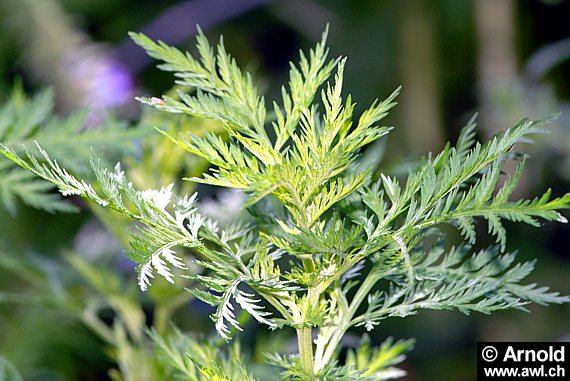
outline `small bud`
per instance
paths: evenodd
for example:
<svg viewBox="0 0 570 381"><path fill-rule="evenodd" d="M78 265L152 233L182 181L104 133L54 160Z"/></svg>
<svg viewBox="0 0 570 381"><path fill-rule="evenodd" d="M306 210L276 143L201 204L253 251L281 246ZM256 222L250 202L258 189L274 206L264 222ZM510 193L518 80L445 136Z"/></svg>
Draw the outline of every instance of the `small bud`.
<svg viewBox="0 0 570 381"><path fill-rule="evenodd" d="M152 97L151 99L151 103L154 105L164 105L165 103L163 99L155 97Z"/></svg>

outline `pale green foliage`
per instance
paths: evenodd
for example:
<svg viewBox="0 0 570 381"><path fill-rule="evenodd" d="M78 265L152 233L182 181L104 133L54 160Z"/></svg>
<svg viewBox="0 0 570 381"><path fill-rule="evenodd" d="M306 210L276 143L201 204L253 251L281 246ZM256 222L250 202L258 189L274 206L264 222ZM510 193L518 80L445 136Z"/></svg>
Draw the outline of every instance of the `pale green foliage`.
<svg viewBox="0 0 570 381"><path fill-rule="evenodd" d="M31 317L25 322L14 323L18 330L26 332L25 324L43 332L50 332L49 325L65 317L67 331L71 332L79 321L95 334L106 345L106 352L116 363L117 369L111 369L109 375L113 381L154 380L165 380L164 370L169 369L168 365L159 363L152 350L152 344L145 335L146 316L149 312L148 303L152 300L153 328L162 333L168 329L170 317L194 297L180 288L192 282L179 279L175 288L163 281L143 296L137 293L129 273L125 280L117 273L113 273L116 259L96 257L97 266L74 253L65 256L67 260L41 261L39 257L18 250L14 247L7 248L1 247L0 266L5 272L17 277L20 288L23 282L29 286L29 292L21 291L11 293L6 290L0 291L0 304L15 303L9 310ZM54 150L62 165L82 174L86 173L85 167L89 168L89 140L98 152L121 153L123 163L133 183L145 187L154 187L175 182L176 189L193 190L194 184L188 183L180 186L178 174L188 168L199 174L205 166L201 159L186 154L184 150L173 148L171 143L158 134L150 134L153 125L158 125L167 130L182 128L197 132L220 129L213 123L147 109L137 124L126 131L123 124L109 118L102 127L104 136L98 136L101 130L82 130L83 124L76 124L77 131L68 131L66 135L49 135L51 128L58 129L57 124L42 133L43 123L30 140L35 137L46 143L51 155ZM128 236L134 227L131 219L117 214L94 203L86 204L121 242L128 246ZM41 350L37 350L36 345L44 346L49 336L30 335L29 340L17 340L17 334L4 335L1 345L9 359L14 353L35 352L34 359L41 359ZM62 200L50 183L39 179L31 173L2 158L4 163L13 168L12 173L27 176L37 184L46 188L53 199ZM10 103L19 102L23 113L40 95L27 101L17 87ZM75 143L69 136L73 136L82 141L71 147L73 154L49 144L50 140L60 142L63 147ZM19 362L23 375L30 371L35 361L28 358L24 366ZM49 308L50 318L38 313L38 307ZM136 153L131 150L133 138L137 138ZM109 140L109 150L97 141ZM61 118L61 122L71 126L73 117L69 120ZM85 141L75 134L88 134ZM111 310L114 316L113 321L108 321ZM17 185L8 178L6 184ZM58 121L48 114L47 119ZM76 271L69 271L70 264Z"/></svg>
<svg viewBox="0 0 570 381"><path fill-rule="evenodd" d="M421 309L444 310L456 309L466 314L474 311L488 314L494 311L512 308L526 310L523 306L531 302L543 304L567 302L569 299L536 284L520 285L521 281L534 269L534 262L521 263L514 265L515 253L500 255L498 247L489 248L474 254L469 254L470 246L463 246L446 250L442 242L427 253L420 251L412 253L412 264L414 268L415 280L411 286L405 275L396 271L384 273L392 282L389 289L371 293L367 297L367 310L352 322L357 326L363 325L370 331L382 320L391 317L403 317L415 314Z"/></svg>
<svg viewBox="0 0 570 381"><path fill-rule="evenodd" d="M346 363L352 365L357 369L363 372L362 376L371 378L375 380L386 380L400 377L406 374L403 370L393 367L405 359L405 354L414 346L414 340L403 340L394 342L392 338L388 338L380 347L372 349L370 343L368 336L364 336L359 347L355 350L348 350Z"/></svg>
<svg viewBox="0 0 570 381"><path fill-rule="evenodd" d="M382 381L403 377L406 372L394 366L402 362L406 357L406 353L411 350L414 344L414 340L402 340L394 343L392 338L388 338L379 348L371 348L368 336L364 336L358 348L349 350L345 362L345 366L339 366L336 361L332 361L324 366L319 375L320 379L327 380ZM312 379L312 375L300 366L295 356L282 356L273 354L268 356L268 362L273 365L286 369L282 374L283 379L290 380L301 380Z"/></svg>
<svg viewBox="0 0 570 381"><path fill-rule="evenodd" d="M153 338L157 347L158 356L167 358L165 362L173 365L177 376L189 381L231 381L235 380L254 381L255 379L247 370L243 360L244 360L238 344L232 345L226 355L222 354L219 343L217 346L214 342L201 341L195 340L177 331L168 338L164 338L152 330L149 335Z"/></svg>
<svg viewBox="0 0 570 381"><path fill-rule="evenodd" d="M132 149L131 141L142 134L140 129L127 129L126 124L109 117L101 124L96 127L88 128L88 111L83 110L64 118L54 117L54 97L52 91L46 90L30 98L26 97L20 87L16 86L10 98L0 109L0 141L18 150L23 146L28 146L37 141L65 166L79 173L86 174L87 161L91 148L110 153L124 153ZM38 179L30 173L14 166L8 160L0 160L0 205L14 215L16 211L16 198L21 199L26 205L51 212L72 211L76 209L73 205L65 202L52 191L53 185Z"/></svg>
<svg viewBox="0 0 570 381"><path fill-rule="evenodd" d="M20 358L18 362L24 376L36 370L43 355L43 346L50 350L54 342L61 338L61 331L80 339L75 345L89 345L81 335L85 331L75 324L79 321L104 343L108 356L115 361L117 369L110 369L109 376L114 381L167 380L176 378L166 376L173 372L173 367L159 361L153 349L153 343L146 335L146 318L148 302L142 303L135 283L128 279L124 279L112 268L116 258L110 255L102 255L94 260L88 260L76 252L65 252L63 258L47 258L0 245L0 268L4 274L18 276L12 291L5 289L0 292L0 305L10 304L10 311L20 317L25 316L26 323L19 321L5 325L6 331L0 344L4 355L18 357L18 353L25 353L25 362ZM154 302L152 321L155 330L164 332L168 325L168 318L176 308L188 302L193 297L186 293L180 293L165 289L165 285L161 285L145 295ZM26 329L25 324L32 326L40 334L22 336L22 332L30 332L30 327ZM65 352L79 350L72 342ZM59 326L59 330L53 331L53 326ZM109 311L114 313L111 321Z"/></svg>
<svg viewBox="0 0 570 381"><path fill-rule="evenodd" d="M272 104L277 119L271 123L275 141L270 140L265 130L265 106L249 76L241 73L234 60L228 57L221 44L216 56L202 34L198 38L200 61L162 44L155 44L144 36L133 34L133 38L154 56L166 62L161 68L177 72L183 84L198 87L195 97L180 93L181 102L165 97L163 104L150 98L141 100L163 110L216 119L222 122L233 139L227 143L211 133L203 138L170 137L179 145L216 166L212 175L206 173L202 179L191 178L192 180L216 185L242 189L253 195L249 205L269 194L274 194L283 202L295 219L307 226L314 224L331 206L362 185L367 174L363 173L345 177L339 176L356 158L358 149L386 134L390 129L374 125L395 105L396 92L384 102L376 102L361 116L357 126L353 128L351 119L354 105L349 99L345 101L341 97L344 60L332 60L327 63L327 50L323 41L306 57L302 54L299 68L291 66L290 93L283 87L282 94L282 105ZM317 108L312 102L320 87L338 64L338 70L334 83L321 93L325 109L324 121L318 117Z"/></svg>
<svg viewBox="0 0 570 381"><path fill-rule="evenodd" d="M0 145L0 148L6 157L38 176L56 185L63 195L79 195L102 206L115 210L143 224L138 235L133 235L131 258L140 264L139 286L144 290L150 282L154 271L173 283L171 271L166 264L179 268L185 268L184 264L171 248L178 246L192 248L202 246L197 237L198 230L204 220L195 211L193 206L195 197L185 197L172 204L173 213L166 209L172 202L172 185L156 190L150 189L141 191L134 188L133 184L127 180L119 164L117 164L112 172L102 167L99 160L93 159L91 163L101 190L97 191L83 180L79 180L62 168L38 145L38 148L46 163L41 163L26 150L29 163L22 159L12 150Z"/></svg>
<svg viewBox="0 0 570 381"><path fill-rule="evenodd" d="M475 243L474 217L482 217L488 220L489 233L496 236L502 251L506 247L506 232L501 223L501 219L524 222L536 226L538 217L551 221L568 222L557 210L568 207L570 195L550 200L550 190L538 199L513 202L508 200L518 183L524 162L520 163L515 173L508 177L495 195L503 162L514 145L531 133L535 122L524 120L498 137L483 145L478 143L472 147L473 141L468 137L472 132L474 125L473 119L463 131L456 148L447 148L434 159L427 160L414 171L409 174L404 187L401 187L397 179L382 175L382 184L374 184L363 192L363 201L374 214L373 220L365 214L359 217L365 227L369 243L387 248L388 253L384 253L382 260L404 261L407 270L411 273L408 253L410 244L427 228L442 223L450 223L457 226L470 243ZM397 226L393 223L398 217L404 221Z"/></svg>
<svg viewBox="0 0 570 381"><path fill-rule="evenodd" d="M455 148L448 145L441 154L426 159L402 181L384 174L375 182L369 172L357 166L360 149L387 134L391 128L377 124L395 104L396 91L384 101L376 101L357 118L353 117L354 103L341 95L345 58L328 60L324 39L290 71L289 88L283 88L281 103L273 102L271 117L250 76L241 71L220 43L215 52L201 33L198 37L198 59L138 34L131 35L150 55L163 61L161 68L175 73L179 83L196 88L192 95L180 92L180 101L167 97L141 100L162 110L217 120L231 137L226 141L214 134L174 136L162 130L177 145L213 164L212 172L188 180L239 189L250 195L246 205L254 218L252 224L239 222L224 228L200 216L193 207L194 196L173 200L171 186L155 190L137 190L118 167L113 172L103 168L96 159L92 161L100 191L65 171L42 150L43 164L28 154L28 161L2 145L0 151L14 162L58 186L64 194L78 194L139 221L143 226L139 235L134 236L130 257L139 264L141 289L145 289L156 272L171 282L175 271L187 271L181 248L191 249L193 261L208 272L198 275L185 275L204 288L193 289L194 294L217 309L212 317L219 334L227 340L238 326L238 307L272 329L290 325L298 334L299 356L270 355L270 362L284 368L283 378L305 380L385 380L392 365L402 360L410 342L388 343L376 351L364 344L341 366L337 359L343 336L351 327L362 325L371 330L385 318L410 316L422 309L456 309L465 313L473 311L487 313L506 308L521 308L528 303L561 303L570 300L539 286L519 284L532 271L532 264L513 264L514 254L500 255L506 246L506 233L501 220L520 221L536 226L538 218L567 222L557 211L570 206L570 194L550 200L550 191L533 200L508 201L522 172L522 165L500 186L502 163L513 156L512 147L528 138L536 123L525 120L485 144L474 143L474 119L463 131ZM475 243L474 218L485 218L501 246L470 254L468 245L450 249L441 242L429 245L439 234L436 226L446 223L456 226L470 243ZM170 361L195 369L202 369L173 354ZM223 380L222 367L218 364L205 372ZM320 92L322 112L314 100ZM336 69L333 80L325 83Z"/></svg>

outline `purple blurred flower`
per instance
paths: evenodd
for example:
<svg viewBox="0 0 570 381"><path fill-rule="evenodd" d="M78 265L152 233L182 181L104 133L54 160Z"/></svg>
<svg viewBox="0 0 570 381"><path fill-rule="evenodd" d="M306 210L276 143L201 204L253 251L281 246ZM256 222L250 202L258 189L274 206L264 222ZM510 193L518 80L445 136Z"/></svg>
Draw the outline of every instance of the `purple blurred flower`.
<svg viewBox="0 0 570 381"><path fill-rule="evenodd" d="M71 51L62 59L62 69L75 89L76 94L80 97L77 101L83 105L87 105L95 112L105 109L114 108L124 105L133 99L135 86L132 78L126 67L112 56L106 48L100 45L91 45L78 50Z"/></svg>

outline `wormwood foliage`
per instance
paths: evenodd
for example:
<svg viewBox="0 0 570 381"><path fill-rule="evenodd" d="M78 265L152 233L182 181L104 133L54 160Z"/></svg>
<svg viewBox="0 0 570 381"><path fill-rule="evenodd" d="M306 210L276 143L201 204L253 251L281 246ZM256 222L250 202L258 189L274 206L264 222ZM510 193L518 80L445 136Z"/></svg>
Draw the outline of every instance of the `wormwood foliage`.
<svg viewBox="0 0 570 381"><path fill-rule="evenodd" d="M398 89L385 100L373 102L358 118L353 115L355 105L342 89L345 58L329 59L324 34L322 41L291 68L289 85L282 87L281 99L268 106L249 74L242 72L220 42L215 50L200 31L197 57L134 33L131 38L162 63L159 68L173 72L179 84L195 88L191 95L180 91L179 98L140 98L145 103L161 110L219 121L230 137L228 141L211 132L199 137L181 131L179 136L158 130L180 147L207 160L212 166L210 172L186 180L242 190L249 196L246 204L253 221L238 221L224 228L200 215L194 207L195 196L174 197L171 186L145 190L136 189L118 164L114 170L105 169L96 158L91 163L98 180L97 188L70 174L40 148L40 159L28 152L23 156L2 144L0 151L13 162L56 185L63 194L77 194L140 221L139 233L133 235L129 256L139 264L139 286L144 290L159 275L173 283L176 275L187 276L202 287L190 291L217 309L212 317L220 337L228 340L239 327L238 313L247 313L272 330L290 325L297 333L299 355L268 355L269 362L283 368L283 379L314 380L386 380L403 374L393 366L402 361L412 342L387 342L376 350L365 341L341 363L337 359L344 335L351 327L362 326L371 331L386 318L410 316L423 309L489 313L506 308L522 308L530 302L544 304L568 302L569 298L539 286L522 284L535 263L514 263L515 254L506 252L505 220L538 225L540 220L567 222L558 210L570 207L570 195L552 199L550 191L532 200L510 201L526 159L513 153L513 147L533 133L538 123L526 119L484 144L474 141L475 119L468 122L455 146L448 145L440 154L428 157L402 180L383 174L377 180L357 166L360 149L386 135L391 128L378 124L395 105ZM228 379L223 364L202 362L179 356L168 342L157 340L188 379L195 379L197 369L203 379ZM471 246L476 243L475 221L487 220L489 234L497 238L497 246L472 253ZM445 223L457 227L467 242L454 248L445 244L445 235L438 228ZM189 275L183 255L189 250L191 260L206 270L200 275ZM503 164L507 159L520 161L514 173L503 177Z"/></svg>
<svg viewBox="0 0 570 381"><path fill-rule="evenodd" d="M167 338L162 337L154 331L150 331L150 335L156 343L158 355L167 359L167 363L172 363L177 376L190 381L198 381L205 380L218 381L233 380L254 381L255 379L247 370L243 362L243 357L238 344L233 344L226 356L221 355L220 346L212 342L201 342L191 339L187 336L175 330L174 334Z"/></svg>
<svg viewBox="0 0 570 381"><path fill-rule="evenodd" d="M109 117L97 127L88 128L88 110L83 110L64 118L54 117L54 96L52 91L45 90L30 98L26 97L20 87L16 86L10 98L0 109L0 141L18 150L23 146L33 145L34 141L40 141L43 148L48 149L52 156L58 158L65 166L83 174L89 173L88 159L91 149L105 150L110 153L123 153L131 149L130 141L137 136L141 136L141 129L127 129L126 124ZM53 185L40 180L29 172L14 166L10 161L2 159L0 163L0 206L7 210L12 214L16 214L16 199L21 199L26 205L51 212L71 211L76 209L73 205L62 200L53 190ZM77 158L84 158L83 162Z"/></svg>

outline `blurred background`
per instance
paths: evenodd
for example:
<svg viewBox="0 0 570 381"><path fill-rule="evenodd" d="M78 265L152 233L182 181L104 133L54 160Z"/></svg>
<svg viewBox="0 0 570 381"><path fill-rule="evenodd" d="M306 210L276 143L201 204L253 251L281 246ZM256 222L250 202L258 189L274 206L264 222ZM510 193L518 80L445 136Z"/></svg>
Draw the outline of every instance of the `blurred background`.
<svg viewBox="0 0 570 381"><path fill-rule="evenodd" d="M193 53L196 24L201 26L212 43L222 34L228 50L241 66L254 73L269 100L277 98L282 84L287 80L289 62L297 60L299 48L309 49L319 38L328 23L331 54L348 56L344 87L358 102L357 111L403 85L398 107L388 120L396 127L384 145L371 147L370 155L382 155L382 170L398 173L421 156L440 149L458 136L459 130L474 113L479 113L479 136L485 139L526 117L543 118L560 113L545 126L550 133L537 136L535 143L520 148L531 156L518 195L531 197L550 187L557 196L570 190L570 0L401 0L186 0L0 0L0 102L4 103L52 88L53 110L63 118L89 106L82 122L85 128L96 129L103 125L126 124L129 131L152 131L151 125L189 123L195 131L216 127L149 114L133 100L136 95L158 96L171 90L172 76L155 68L155 63L128 39L127 31L139 31ZM109 369L116 368L122 352L116 351L118 331L106 332L122 303L107 303L124 289L137 312L125 312L156 323L152 303L137 294L132 266L120 253L124 228L110 226L109 217L94 207L74 201L83 213L56 216L15 201L0 207L0 367L7 374L19 372L25 380L119 380ZM530 306L531 313L505 312L487 316L464 316L458 313L426 312L404 320L385 321L373 332L372 339L417 337L417 347L403 367L409 372L406 380L475 380L476 341L537 341L570 340L570 305L548 307ZM539 259L532 280L570 295L570 231L566 225L547 224L538 229L509 224L510 238L506 249L519 251L519 259ZM197 302L173 298L172 316L178 326L196 332L211 330L210 310ZM121 157L131 154L133 172L152 169L148 161L164 160L173 149L151 139L131 152L121 149L113 153ZM255 333L252 323L241 337L243 350L256 363L269 346L290 345L287 337L276 339L276 333ZM220 207L239 213L240 197L232 194L209 195L206 188L203 207L215 214ZM120 272L120 286L110 291L90 278L94 270L105 272ZM205 168L202 164L186 160L168 172L172 178ZM141 174L141 184L167 185L170 177L158 178ZM76 250L86 262L79 264L64 253ZM94 308L98 301L108 307Z"/></svg>

